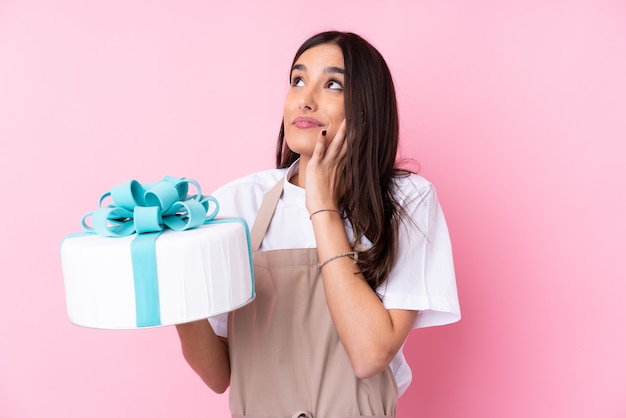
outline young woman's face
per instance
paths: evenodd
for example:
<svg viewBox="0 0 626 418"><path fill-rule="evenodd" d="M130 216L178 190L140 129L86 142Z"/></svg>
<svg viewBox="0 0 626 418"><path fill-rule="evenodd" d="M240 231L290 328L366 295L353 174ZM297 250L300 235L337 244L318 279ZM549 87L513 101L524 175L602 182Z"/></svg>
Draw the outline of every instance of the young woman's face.
<svg viewBox="0 0 626 418"><path fill-rule="evenodd" d="M332 138L345 117L344 102L344 59L340 48L333 44L322 44L307 50L298 58L291 71L291 85L285 101L284 112L284 127L285 139L290 149L303 156L311 156L317 139L323 130L327 131L326 137Z"/></svg>

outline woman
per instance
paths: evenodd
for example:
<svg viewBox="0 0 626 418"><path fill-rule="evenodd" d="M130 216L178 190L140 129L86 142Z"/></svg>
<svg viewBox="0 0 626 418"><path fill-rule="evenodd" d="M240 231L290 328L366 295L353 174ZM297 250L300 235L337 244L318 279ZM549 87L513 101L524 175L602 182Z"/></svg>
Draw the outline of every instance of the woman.
<svg viewBox="0 0 626 418"><path fill-rule="evenodd" d="M233 417L317 417L394 416L399 394L409 385L412 376L401 350L410 329L453 322L460 318L448 231L432 185L423 178L395 167L399 127L393 81L384 59L372 45L353 33L323 32L308 39L296 53L290 73L291 86L285 101L284 116L278 140L277 169L254 174L230 183L212 194L221 204L221 216L243 216L251 227L257 297L251 304L228 315L177 326L185 359L213 391L222 392L230 385L230 404Z"/></svg>

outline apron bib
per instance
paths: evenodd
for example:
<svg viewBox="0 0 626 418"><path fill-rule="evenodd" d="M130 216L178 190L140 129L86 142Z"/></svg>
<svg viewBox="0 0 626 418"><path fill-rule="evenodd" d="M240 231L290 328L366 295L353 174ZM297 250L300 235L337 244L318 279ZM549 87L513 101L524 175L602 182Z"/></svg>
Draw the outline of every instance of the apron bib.
<svg viewBox="0 0 626 418"><path fill-rule="evenodd" d="M394 417L397 403L397 386L389 368L377 375L364 379L356 379L348 357L337 334L326 304L321 273L316 267L318 257L316 248L258 251L283 190L284 180L280 180L265 197L251 233L256 293L255 301L229 314L228 335L231 368L230 405L233 418L245 417L254 418L319 418Z"/></svg>

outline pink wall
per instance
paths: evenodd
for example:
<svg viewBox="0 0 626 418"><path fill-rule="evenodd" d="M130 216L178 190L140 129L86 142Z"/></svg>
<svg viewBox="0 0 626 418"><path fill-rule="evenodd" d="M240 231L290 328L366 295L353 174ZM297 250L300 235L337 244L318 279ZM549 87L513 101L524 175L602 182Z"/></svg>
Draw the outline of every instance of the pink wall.
<svg viewBox="0 0 626 418"><path fill-rule="evenodd" d="M418 1L405 4L371 1L266 2L128 1L89 2L66 0L5 0L0 3L0 173L3 179L0 215L4 225L0 239L0 417L227 417L227 396L212 395L182 360L174 328L133 331L103 331L78 328L67 322L58 247L63 235L79 230L79 217L96 206L99 195L111 186L131 178L149 182L167 174L194 177L209 191L227 180L271 165L291 56L301 41L316 31L332 28L357 31L371 40L386 57L394 73L399 94L404 155L420 161L422 173L437 185L453 238L464 319L456 325L413 332L406 350L414 369L415 381L401 401L399 417L457 418L544 417L626 417L626 334L624 330L626 203L624 189L626 146L626 7L622 1Z"/></svg>

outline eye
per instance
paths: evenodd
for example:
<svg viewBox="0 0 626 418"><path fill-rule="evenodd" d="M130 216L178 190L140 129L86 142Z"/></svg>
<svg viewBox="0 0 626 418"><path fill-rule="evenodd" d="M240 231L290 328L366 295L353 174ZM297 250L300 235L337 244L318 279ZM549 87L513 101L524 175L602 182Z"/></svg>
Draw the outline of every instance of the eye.
<svg viewBox="0 0 626 418"><path fill-rule="evenodd" d="M302 78L297 76L294 76L292 80L291 85L295 87L300 87L304 86L304 82Z"/></svg>
<svg viewBox="0 0 626 418"><path fill-rule="evenodd" d="M327 88L334 90L343 90L343 86L339 81L335 80L330 80L327 84Z"/></svg>

